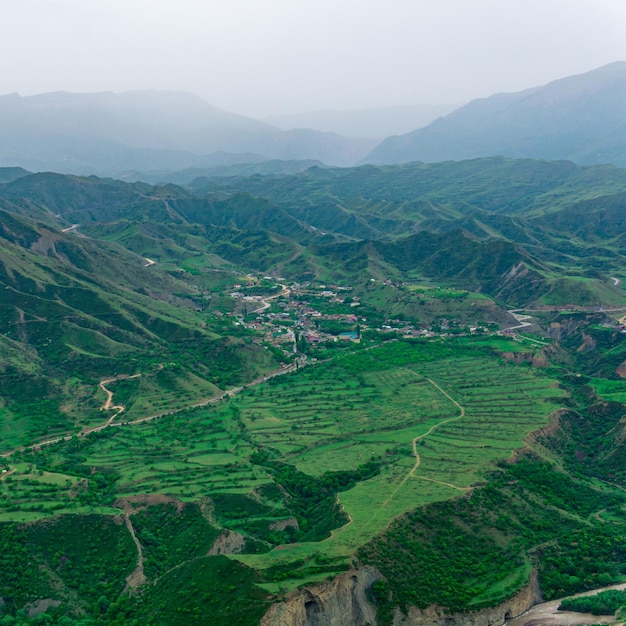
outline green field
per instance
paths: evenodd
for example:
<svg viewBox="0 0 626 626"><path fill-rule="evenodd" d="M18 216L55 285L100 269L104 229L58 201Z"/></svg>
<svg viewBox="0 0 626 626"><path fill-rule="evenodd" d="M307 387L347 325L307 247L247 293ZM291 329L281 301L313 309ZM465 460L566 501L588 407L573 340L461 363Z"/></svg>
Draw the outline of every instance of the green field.
<svg viewBox="0 0 626 626"><path fill-rule="evenodd" d="M115 427L22 454L7 462L12 473L1 482L0 515L2 520L26 521L54 514L86 510L106 514L121 512L124 501L161 494L181 501L198 502L211 511L212 522L242 534L254 548L236 557L251 566L268 572L267 591L279 591L344 570L356 549L386 529L395 517L428 504L457 497L482 481L486 472L523 445L525 435L545 425L563 394L554 381L535 369L515 365L499 357L480 339L475 347L467 337L457 341L401 341L347 355L279 377L253 387L231 399L135 424L126 424L120 417ZM317 501L324 512L314 527L306 528L302 490L309 480L311 485L328 485ZM146 376L112 382L109 388L123 398L132 397L150 381ZM298 521L291 531L275 530L277 522L293 519ZM290 574L271 574L286 568Z"/></svg>
<svg viewBox="0 0 626 626"><path fill-rule="evenodd" d="M600 397L608 401L626 403L626 380L610 380L602 378L593 378L590 383Z"/></svg>
<svg viewBox="0 0 626 626"><path fill-rule="evenodd" d="M381 626L403 620L395 611L438 605L453 614L495 605L519 591L533 571L546 599L626 579L626 507L625 344L620 321L626 312L624 215L626 176L620 168L558 162L488 158L457 162L347 168L306 167L303 162L228 167L228 176L182 172L168 185L12 170L0 173L0 540L0 624L128 625L258 624L267 607L298 587L370 564L384 576L366 590ZM527 328L514 323L513 308L531 315ZM356 332L360 343L338 340L345 331ZM305 604L309 622L319 607Z"/></svg>
<svg viewBox="0 0 626 626"><path fill-rule="evenodd" d="M372 457L385 459L380 474L339 495L339 500L351 521L321 543L284 546L265 555L240 557L247 563L261 568L303 559L314 554L329 557L348 557L356 548L386 528L391 519L407 511L435 501L456 497L481 480L485 471L523 445L524 436L545 424L563 393L553 381L532 371L466 350L452 359L447 345L420 343L411 348L388 346L378 349L388 362L372 359L369 365L379 368L354 374L354 370L363 368L363 355L347 357L328 366L313 369L242 398L240 403L242 418L254 440L274 450L305 473L319 475L328 471L353 470ZM415 438L419 462L417 466L412 443Z"/></svg>

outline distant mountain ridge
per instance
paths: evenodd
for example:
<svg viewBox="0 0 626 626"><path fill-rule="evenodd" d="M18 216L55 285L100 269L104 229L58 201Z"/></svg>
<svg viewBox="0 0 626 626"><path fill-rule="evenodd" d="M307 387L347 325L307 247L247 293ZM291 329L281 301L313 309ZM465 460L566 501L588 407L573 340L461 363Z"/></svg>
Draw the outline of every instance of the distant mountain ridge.
<svg viewBox="0 0 626 626"><path fill-rule="evenodd" d="M612 163L621 166L626 165L626 61L619 61L586 73L557 80L542 86L515 93L496 94L487 98L475 100L425 127L401 136L386 138L364 159L362 163L385 164L418 161L432 162L467 159L488 156L504 156L516 158L565 159L582 164Z"/></svg>
<svg viewBox="0 0 626 626"><path fill-rule="evenodd" d="M398 106L345 111L329 110L323 110L287 115L275 115L264 118L265 122L286 130L298 128L308 128L324 132L334 132L347 137L369 137L382 139L391 135L403 134L425 126L436 119L449 113L460 106L449 104L433 104L429 105Z"/></svg>
<svg viewBox="0 0 626 626"><path fill-rule="evenodd" d="M0 96L0 166L18 166L33 170L51 170L65 173L115 175L134 170L144 171L166 169L179 170L192 167L201 167L275 159L316 159L328 164L341 165L353 164L374 146L375 141L347 139L336 134L304 130L284 131L265 123L218 109L196 96L181 92L157 91L134 91L117 94L111 93L76 94L60 92L24 97L14 94ZM219 159L219 153L229 153L225 161ZM233 154L241 154L237 160Z"/></svg>
<svg viewBox="0 0 626 626"><path fill-rule="evenodd" d="M215 159L223 159L223 163L201 168L197 167L180 170L169 170L142 172L129 172L122 179L129 182L139 181L157 184L172 183L178 185L186 185L195 184L196 179L213 178L226 178L245 177L254 175L267 176L287 176L302 172L312 167L327 168L321 161L311 159L301 160L269 160L258 155L249 155L247 162L241 162L236 159L236 155L229 155L225 153L217 153ZM232 157L234 162L228 161Z"/></svg>
<svg viewBox="0 0 626 626"><path fill-rule="evenodd" d="M580 164L610 163L626 167L626 62L622 61L517 93L498 94L472 102L408 134L389 137L376 145L377 139L353 138L368 128L378 128L377 134L403 130L412 118L416 127L442 113L422 107L395 107L352 112L329 111L272 118L285 129L216 108L193 94L170 91L142 91L81 94L58 92L26 97L15 94L0 96L0 167L20 167L32 171L51 171L83 175L89 174L138 180L147 172L146 180L159 181L170 180L159 173L249 164L270 161L317 161L330 166L349 167L357 163L386 164L416 161L435 162L496 156L573 161ZM350 138L334 132L293 126L343 130ZM185 173L171 180L189 183Z"/></svg>

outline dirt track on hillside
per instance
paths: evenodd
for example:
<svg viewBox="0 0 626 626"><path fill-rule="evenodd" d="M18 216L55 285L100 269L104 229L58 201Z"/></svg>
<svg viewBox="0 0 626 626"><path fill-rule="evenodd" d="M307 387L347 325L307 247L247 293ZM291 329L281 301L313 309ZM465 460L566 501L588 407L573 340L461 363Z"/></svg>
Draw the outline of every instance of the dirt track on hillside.
<svg viewBox="0 0 626 626"><path fill-rule="evenodd" d="M427 377L423 377L453 403L457 406L460 412L457 416L449 418L435 424L425 433L416 437L412 441L413 452L415 459L415 463L412 468L383 504L382 507L386 507L388 504L409 479L414 476L421 463L421 459L417 449L417 442L431 434L435 430L441 426L448 423L465 417L465 408L462 406L434 381ZM424 477L418 476L419 479L443 485L457 490L466 491L470 489L469 487L460 487L446 482ZM418 376L421 375L411 370L406 370Z"/></svg>

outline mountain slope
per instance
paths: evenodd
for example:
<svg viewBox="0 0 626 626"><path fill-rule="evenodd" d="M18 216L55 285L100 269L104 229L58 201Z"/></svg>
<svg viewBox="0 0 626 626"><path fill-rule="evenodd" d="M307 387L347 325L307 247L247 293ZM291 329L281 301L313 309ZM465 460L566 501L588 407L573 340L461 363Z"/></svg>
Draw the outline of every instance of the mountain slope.
<svg viewBox="0 0 626 626"><path fill-rule="evenodd" d="M519 158L567 159L584 164L603 163L626 164L626 62L616 62L590 72L561 79L542 86L516 93L500 94L474 101L422 129L401 136L388 138L376 147L363 161L369 163L399 163L419 160L431 162L500 155Z"/></svg>
<svg viewBox="0 0 626 626"><path fill-rule="evenodd" d="M0 97L0 165L20 166L33 170L50 170L72 173L94 173L102 175L115 175L131 170L181 169L191 167L205 167L233 162L232 154L226 154L220 161L219 152L243 154L236 163L249 162L260 157L288 159L311 158L335 165L353 164L376 144L370 140L351 140L332 133L322 133L306 130L286 132L262 122L223 111L190 94L179 92L155 91L117 93L75 94L62 92L26 97L12 94Z"/></svg>
<svg viewBox="0 0 626 626"><path fill-rule="evenodd" d="M373 278L403 281L405 276L426 278L483 293L511 305L547 304L596 306L621 304L624 295L613 277L623 277L624 247L622 228L626 176L623 170L609 166L580 167L570 163L493 158L463 162L340 169L312 168L295 176L204 179L196 192L172 185L162 186L52 174L29 175L0 186L0 205L12 214L44 223L51 229L73 229L78 234L120 246L173 271L190 266L261 272L298 280L342 281L356 285Z"/></svg>
<svg viewBox="0 0 626 626"><path fill-rule="evenodd" d="M72 232L64 232L0 210L0 352L0 411L3 417L1 439L5 448L102 421L97 379L140 376L150 388L159 388L163 378L169 378L162 393L181 387L201 399L214 395L219 388L251 379L271 363L271 357L259 347L212 330L197 312L203 295L178 278L174 278L116 244L83 237Z"/></svg>

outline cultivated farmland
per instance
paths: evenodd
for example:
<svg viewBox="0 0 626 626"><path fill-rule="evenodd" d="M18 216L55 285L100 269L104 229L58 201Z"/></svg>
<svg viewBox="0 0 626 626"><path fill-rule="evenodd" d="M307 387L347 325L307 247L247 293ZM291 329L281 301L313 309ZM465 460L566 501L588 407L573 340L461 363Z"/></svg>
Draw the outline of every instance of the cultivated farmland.
<svg viewBox="0 0 626 626"><path fill-rule="evenodd" d="M397 516L430 503L451 499L470 491L496 463L510 456L528 433L545 425L563 393L542 371L506 362L488 347L476 347L466 340L389 342L376 348L347 354L256 385L231 399L137 424L119 424L86 436L23 453L11 476L5 477L1 513L3 520L27 521L60 512L120 513L124 503L160 494L183 502L198 502L211 523L240 533L246 541L240 560L266 572L267 590L277 591L345 569L354 551L388 527ZM111 383L112 391L145 382L139 379Z"/></svg>

